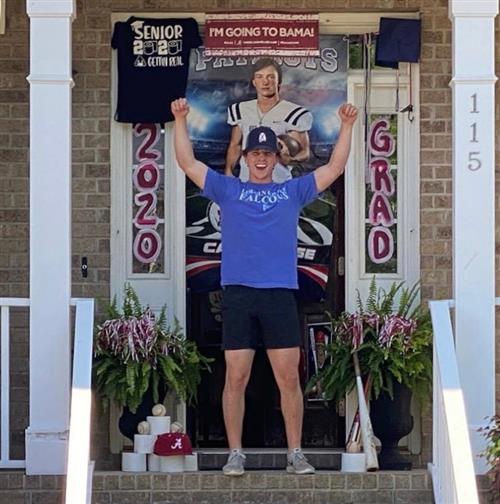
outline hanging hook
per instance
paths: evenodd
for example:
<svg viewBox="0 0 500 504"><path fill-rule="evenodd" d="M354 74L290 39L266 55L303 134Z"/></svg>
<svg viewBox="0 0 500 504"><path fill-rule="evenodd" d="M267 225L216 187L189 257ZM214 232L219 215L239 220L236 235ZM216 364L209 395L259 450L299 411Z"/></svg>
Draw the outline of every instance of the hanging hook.
<svg viewBox="0 0 500 504"><path fill-rule="evenodd" d="M408 120L411 122L415 121L414 120L414 109L412 104L408 104L408 105L399 111L399 112L404 113L408 113Z"/></svg>

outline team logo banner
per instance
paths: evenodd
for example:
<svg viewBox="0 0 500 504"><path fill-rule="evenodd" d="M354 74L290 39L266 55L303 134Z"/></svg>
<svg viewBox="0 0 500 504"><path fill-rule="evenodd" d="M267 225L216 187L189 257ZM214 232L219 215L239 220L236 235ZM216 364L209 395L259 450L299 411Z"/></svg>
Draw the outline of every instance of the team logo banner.
<svg viewBox="0 0 500 504"><path fill-rule="evenodd" d="M319 56L319 14L314 14L254 13L216 14L207 14L205 29L205 51L208 56L264 55L283 56Z"/></svg>
<svg viewBox="0 0 500 504"><path fill-rule="evenodd" d="M347 99L347 43L341 35L321 35L320 40L320 57L274 57L282 72L282 81L279 87L280 106L273 108L267 119L275 131L285 120L300 127L302 119L310 117L302 126L301 138L307 138L308 152L302 161L292 163L284 168L291 171L292 177L305 175L327 161L336 142L340 127L336 112ZM252 121L258 117L245 117L248 112L255 111L255 100L259 92L252 82L252 68L259 60L267 58L238 56L210 57L201 46L192 54L187 95L190 105L188 125L196 157L217 171L224 172L227 161L229 144L233 129L232 113L248 121L249 129L259 124ZM188 181L186 188L186 269L188 285L192 292L211 292L220 288L221 233L221 215L218 205L202 196L198 188ZM297 231L298 280L300 296L304 299L319 300L323 298L329 277L337 202L332 192L328 189L316 200L301 211Z"/></svg>

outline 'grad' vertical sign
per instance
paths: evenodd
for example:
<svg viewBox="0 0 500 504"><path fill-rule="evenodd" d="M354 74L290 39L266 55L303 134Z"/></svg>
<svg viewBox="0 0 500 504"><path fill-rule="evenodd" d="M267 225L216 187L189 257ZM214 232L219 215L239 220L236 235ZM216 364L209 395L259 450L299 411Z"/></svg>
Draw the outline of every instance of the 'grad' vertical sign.
<svg viewBox="0 0 500 504"><path fill-rule="evenodd" d="M133 129L134 138L133 149L134 168L132 177L133 181L133 254L134 258L133 273L153 273L161 272L162 266L161 253L163 249L163 236L164 219L159 216L159 211L163 205L163 163L162 132L159 124L136 123Z"/></svg>
<svg viewBox="0 0 500 504"><path fill-rule="evenodd" d="M369 167L369 176L367 182L367 195L371 194L368 204L367 235L367 249L369 260L376 265L381 265L389 262L393 258L395 240L391 228L396 222L391 204L391 197L394 197L396 185L391 170L391 157L395 151L395 140L390 130L390 121L385 118L377 118L371 123L369 138L370 160ZM380 269L367 267L367 272L396 272L398 268Z"/></svg>

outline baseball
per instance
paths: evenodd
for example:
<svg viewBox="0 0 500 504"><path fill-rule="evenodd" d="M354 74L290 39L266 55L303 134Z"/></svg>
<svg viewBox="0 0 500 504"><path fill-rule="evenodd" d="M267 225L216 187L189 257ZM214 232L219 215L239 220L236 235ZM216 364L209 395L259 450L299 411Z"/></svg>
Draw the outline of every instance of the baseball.
<svg viewBox="0 0 500 504"><path fill-rule="evenodd" d="M142 421L138 424L137 429L138 433L144 435L146 435L150 433L150 424L146 421Z"/></svg>
<svg viewBox="0 0 500 504"><path fill-rule="evenodd" d="M183 430L183 425L179 422L175 421L177 422L173 422L171 425L170 431L173 433L182 432Z"/></svg>
<svg viewBox="0 0 500 504"><path fill-rule="evenodd" d="M152 412L153 416L165 416L166 414L166 409L164 405L162 404L157 404L152 408Z"/></svg>

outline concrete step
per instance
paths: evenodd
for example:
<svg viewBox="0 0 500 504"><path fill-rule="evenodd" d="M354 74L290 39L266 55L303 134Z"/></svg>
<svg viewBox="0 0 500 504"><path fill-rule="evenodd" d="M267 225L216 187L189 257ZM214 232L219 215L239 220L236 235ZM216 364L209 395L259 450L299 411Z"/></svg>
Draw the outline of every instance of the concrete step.
<svg viewBox="0 0 500 504"><path fill-rule="evenodd" d="M97 504L433 504L430 475L424 470L402 472L354 473L350 474L328 471L319 471L314 475L289 475L284 470L274 471L249 471L241 477L233 478L223 476L220 471L205 471L173 474L155 473L131 473L94 471L92 503ZM1 471L0 476L0 504L59 504L63 503L64 476L26 476L23 471Z"/></svg>
<svg viewBox="0 0 500 504"><path fill-rule="evenodd" d="M286 465L287 452L286 449L273 448L269 449L257 448L259 449L250 449L246 448L245 453L247 458L245 466L247 470L283 470ZM341 456L342 450L324 449L304 449L304 452L308 459L315 468L319 470L325 470L336 471L340 470L341 464ZM220 470L227 460L228 453L228 449L208 448L197 448L199 470Z"/></svg>
<svg viewBox="0 0 500 504"><path fill-rule="evenodd" d="M205 471L175 474L153 473L127 473L116 471L95 471L93 478L92 504L433 504L431 481L430 475L424 470L415 470L406 472L344 473L329 471L319 471L314 475L295 476L287 474L284 470L268 471L257 470L247 472L244 476L237 478L224 477L220 471ZM63 504L64 476L28 476L21 470L0 472L0 504ZM494 500L490 479L486 476L479 476L478 484L482 504L493 504Z"/></svg>
<svg viewBox="0 0 500 504"><path fill-rule="evenodd" d="M284 470L276 471L259 471L249 471L241 477L235 478L225 477L218 471L203 471L195 473L172 474L148 473L135 474L112 472L96 472L94 477L93 504L125 503L138 504L278 504L433 504L430 475L424 470L401 472L355 473L350 474L328 471L319 471L314 475L289 475Z"/></svg>

